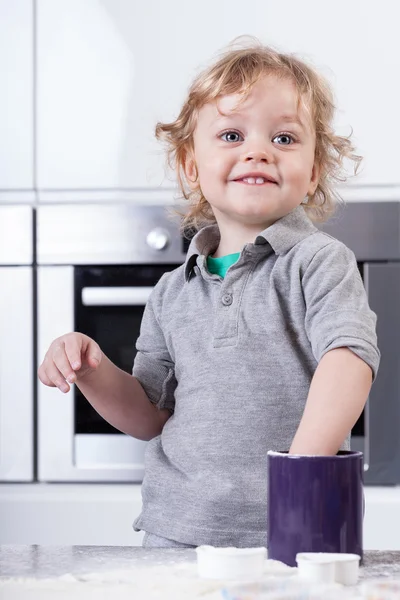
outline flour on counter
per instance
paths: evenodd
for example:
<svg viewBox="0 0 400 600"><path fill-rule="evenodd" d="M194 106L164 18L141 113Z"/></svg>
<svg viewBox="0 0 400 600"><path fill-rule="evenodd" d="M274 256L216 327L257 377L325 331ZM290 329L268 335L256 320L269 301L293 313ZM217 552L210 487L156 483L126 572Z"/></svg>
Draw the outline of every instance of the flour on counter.
<svg viewBox="0 0 400 600"><path fill-rule="evenodd" d="M231 587L233 582L207 580L198 578L196 563L177 563L171 559L169 564L164 562L159 565L144 565L132 564L133 568L75 575L67 574L57 578L48 579L18 578L0 578L0 600L49 600L55 597L59 600L74 598L74 600L195 600L222 600L221 591L228 583ZM295 574L298 570L289 567L277 561L267 560L265 564L265 578L281 578Z"/></svg>

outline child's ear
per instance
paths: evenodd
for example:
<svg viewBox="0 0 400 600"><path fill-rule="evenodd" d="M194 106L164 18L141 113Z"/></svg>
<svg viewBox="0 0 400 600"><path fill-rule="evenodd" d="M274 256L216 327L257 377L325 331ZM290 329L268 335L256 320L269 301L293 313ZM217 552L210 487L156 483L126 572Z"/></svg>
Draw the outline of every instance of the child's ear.
<svg viewBox="0 0 400 600"><path fill-rule="evenodd" d="M184 168L184 172L189 186L192 190L198 189L198 175L197 168L194 157L192 152L188 152L185 158Z"/></svg>
<svg viewBox="0 0 400 600"><path fill-rule="evenodd" d="M320 165L316 162L314 162L313 168L312 170L311 177L307 194L308 196L312 196L315 192L318 185L321 173L321 169Z"/></svg>

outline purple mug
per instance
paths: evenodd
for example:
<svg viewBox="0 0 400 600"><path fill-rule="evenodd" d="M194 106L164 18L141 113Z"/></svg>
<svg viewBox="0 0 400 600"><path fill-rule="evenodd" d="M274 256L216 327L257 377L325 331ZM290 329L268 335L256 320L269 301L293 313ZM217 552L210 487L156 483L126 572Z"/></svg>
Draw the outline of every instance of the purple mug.
<svg viewBox="0 0 400 600"><path fill-rule="evenodd" d="M290 566L296 566L296 554L302 552L325 552L358 554L363 557L363 456L362 452L340 451L336 456L314 456L290 455L286 452L270 452L268 454L268 527L267 542L269 558L281 561Z"/></svg>

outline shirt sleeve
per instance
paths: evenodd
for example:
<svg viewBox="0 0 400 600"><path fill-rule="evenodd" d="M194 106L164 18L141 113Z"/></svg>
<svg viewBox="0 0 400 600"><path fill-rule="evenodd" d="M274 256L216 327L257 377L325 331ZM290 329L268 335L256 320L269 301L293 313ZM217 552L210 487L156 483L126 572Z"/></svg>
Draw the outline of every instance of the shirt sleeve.
<svg viewBox="0 0 400 600"><path fill-rule="evenodd" d="M156 308L162 294L162 280L166 277L164 275L153 291L145 307L140 329L140 334L136 344L137 353L135 357L132 374L138 379L149 399L153 403L160 409L165 408L173 412L175 405L175 391L177 384L175 377L175 368L166 344L164 335L156 312Z"/></svg>
<svg viewBox="0 0 400 600"><path fill-rule="evenodd" d="M338 347L347 347L371 367L374 381L378 370L380 359L380 354L377 344L376 327L377 315L369 308L367 296L354 254L350 249L337 240L333 240L315 254L304 273L302 281L306 308L306 316L305 323L307 335L310 341L315 358L319 362L325 353Z"/></svg>

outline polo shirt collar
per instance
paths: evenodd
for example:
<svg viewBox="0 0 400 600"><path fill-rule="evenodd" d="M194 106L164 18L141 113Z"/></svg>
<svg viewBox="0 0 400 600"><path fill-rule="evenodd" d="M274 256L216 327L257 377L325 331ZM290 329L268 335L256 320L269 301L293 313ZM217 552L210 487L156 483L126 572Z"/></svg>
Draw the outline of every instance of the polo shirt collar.
<svg viewBox="0 0 400 600"><path fill-rule="evenodd" d="M277 255L281 255L286 253L298 243L309 236L318 231L306 214L303 206L299 206L257 235L254 244L258 246L269 244ZM188 281L192 275L197 262L197 257L200 255L208 256L214 252L218 246L220 239L219 227L215 224L202 228L193 238L189 246L185 263L185 280Z"/></svg>
<svg viewBox="0 0 400 600"><path fill-rule="evenodd" d="M215 224L201 228L192 239L188 249L185 265L185 280L188 281L193 273L197 262L197 256L202 255L207 256L214 253L219 244L220 238L219 227Z"/></svg>
<svg viewBox="0 0 400 600"><path fill-rule="evenodd" d="M276 255L281 255L286 253L298 243L318 231L307 215L301 204L289 213L261 232L257 237L255 241L255 245L264 244L269 243Z"/></svg>

